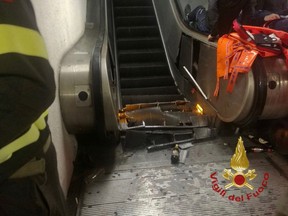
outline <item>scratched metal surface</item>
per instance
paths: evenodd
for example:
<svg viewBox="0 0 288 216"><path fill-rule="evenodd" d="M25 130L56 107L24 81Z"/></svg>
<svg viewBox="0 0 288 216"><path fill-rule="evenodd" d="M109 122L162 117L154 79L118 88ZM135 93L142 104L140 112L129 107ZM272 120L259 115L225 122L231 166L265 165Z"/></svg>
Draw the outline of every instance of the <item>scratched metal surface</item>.
<svg viewBox="0 0 288 216"><path fill-rule="evenodd" d="M276 209L280 202L280 198L288 189L286 173L288 166L286 160L280 157L275 153L251 153L247 154L250 164L249 168L245 172L250 169L255 169L257 176L254 180L247 180L254 188L253 192L245 186L241 189L234 187L225 190L224 186L231 183L222 177L222 173L225 168L230 168L230 160L233 154L237 140L236 136L231 138L221 138L210 141L195 144L189 149L189 153L184 163L177 165L170 164L170 150L164 150L156 152L148 153L144 150L138 150L127 152L123 152L119 145L115 166L112 172L107 172L102 175L98 176L85 186L80 205L78 215L85 216L166 216L238 215L275 215ZM220 191L217 192L212 189L213 183L217 185ZM262 186L262 182L268 185L265 187ZM249 144L247 140L244 140L244 144Z"/></svg>

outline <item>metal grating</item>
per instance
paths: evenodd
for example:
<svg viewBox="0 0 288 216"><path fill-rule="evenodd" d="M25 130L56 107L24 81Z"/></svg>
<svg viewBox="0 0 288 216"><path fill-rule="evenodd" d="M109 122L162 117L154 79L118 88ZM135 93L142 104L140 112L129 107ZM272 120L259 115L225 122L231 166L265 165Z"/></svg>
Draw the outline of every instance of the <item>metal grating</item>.
<svg viewBox="0 0 288 216"><path fill-rule="evenodd" d="M252 197L251 199L238 202L228 200L228 195L244 196L251 192L250 189L244 187L240 189L233 187L227 190L224 197L212 190L212 181L210 176L213 172L217 172L218 183L221 188L230 183L221 176L222 170L230 167L230 160L234 152L234 147L233 143L237 143L237 139L230 140L219 139L196 144L190 148L188 156L184 164L180 164L176 166L170 164L170 150L164 150L156 152L148 153L144 150L140 150L129 152L123 152L119 146L116 163L113 172L104 174L98 177L84 187L83 197L79 211L79 215L84 216L107 216L111 215L124 216L175 216L220 215L274 215L281 195L288 190L287 180L284 173L280 173L269 161L271 159L281 165L281 170L287 170L287 161L284 160L275 153L257 153L247 154L250 164L249 169L255 169L258 176L250 183L255 187L254 191L259 188L264 177L264 173L268 172L269 176L268 185L258 197Z"/></svg>

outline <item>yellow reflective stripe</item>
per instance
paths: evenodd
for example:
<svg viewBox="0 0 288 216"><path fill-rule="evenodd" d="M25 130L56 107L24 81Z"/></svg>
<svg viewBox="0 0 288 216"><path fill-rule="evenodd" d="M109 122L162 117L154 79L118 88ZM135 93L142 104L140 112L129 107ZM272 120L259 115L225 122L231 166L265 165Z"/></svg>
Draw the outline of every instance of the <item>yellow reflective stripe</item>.
<svg viewBox="0 0 288 216"><path fill-rule="evenodd" d="M37 31L27 28L17 26L13 25L4 24L0 24L0 54L13 53L17 53L25 55L40 57L47 59L48 59L48 56L43 38L41 36Z"/></svg>
<svg viewBox="0 0 288 216"><path fill-rule="evenodd" d="M34 142L39 138L40 134L40 133L37 127L33 124L29 130L23 135L19 138L15 140L1 149L0 152L0 163L2 163L11 158L12 154L16 151Z"/></svg>
<svg viewBox="0 0 288 216"><path fill-rule="evenodd" d="M12 154L18 150L26 146L35 142L39 139L40 134L40 130L42 130L46 128L46 123L45 118L48 114L48 111L45 111L31 126L31 128L24 134L23 135L7 145L0 149L0 164L11 158Z"/></svg>
<svg viewBox="0 0 288 216"><path fill-rule="evenodd" d="M46 110L34 123L39 130L43 130L46 126L46 123L45 118L48 114L48 110Z"/></svg>

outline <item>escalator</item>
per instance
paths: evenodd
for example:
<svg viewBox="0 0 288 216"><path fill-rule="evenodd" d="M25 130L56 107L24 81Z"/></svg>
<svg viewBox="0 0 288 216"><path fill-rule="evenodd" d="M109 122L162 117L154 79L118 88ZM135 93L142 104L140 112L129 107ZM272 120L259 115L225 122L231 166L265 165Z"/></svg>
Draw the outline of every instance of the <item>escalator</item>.
<svg viewBox="0 0 288 216"><path fill-rule="evenodd" d="M60 97L65 125L69 133L76 134L92 134L96 132L102 136L118 140L119 135L128 136L140 130L149 134L153 131L158 134L163 132L174 139L167 138L165 142L174 142L175 130L179 134L185 134L185 141L190 132L190 139L195 138L195 131L199 128L210 131L208 128L209 124L207 109L202 110L197 99L192 94L192 85L183 88L184 79L176 65L175 59L168 54L171 50L167 50L167 44L178 44L163 39L163 34L155 8L155 2L151 0L111 0L107 1L101 0L94 1L90 0L87 26L83 37L67 55L64 59L60 77L61 86ZM85 62L85 67L79 67L80 62Z"/></svg>
<svg viewBox="0 0 288 216"><path fill-rule="evenodd" d="M164 215L224 215L252 215L271 215L277 208L277 200L287 188L287 162L274 152L263 153L247 152L251 169L256 169L258 177L251 182L255 189L231 187L225 196L219 192L229 183L221 174L230 164L240 134L228 125L223 134L216 133L217 119L199 93L192 93L193 84L181 74L181 67L186 65L204 88L211 75L202 68L211 66L211 54L215 47L194 33L190 38L180 30L174 14L173 0L101 0L101 12L106 13L106 20L105 33L96 44L100 46L99 63L100 67L94 67L91 71L95 74L101 74L99 88L103 98L103 118L106 131L111 131L107 126L116 115L116 123L121 134L121 144L112 149L104 142L100 141L101 150L92 151L86 147L85 158L97 159L97 166L85 171L81 178L81 192L79 196L71 196L77 207L77 216L129 215ZM191 59L197 59L193 55L199 51L201 55L196 55L199 59L198 70L206 72L206 80L194 72ZM181 147L179 164L172 164L171 158L172 149L177 144ZM269 171L270 177L268 187L262 188L261 183ZM243 136L245 147L255 147L255 143ZM260 187L263 193L248 200L249 194L257 194ZM107 153L102 148L111 150L112 154ZM101 104L96 99L94 107ZM76 180L75 186L79 189L79 184ZM107 94L110 87L112 94ZM92 147L96 142L90 141ZM115 115L108 110L114 110ZM235 201L229 198L235 196ZM180 56L185 57L181 62ZM207 87L213 88L214 84Z"/></svg>
<svg viewBox="0 0 288 216"><path fill-rule="evenodd" d="M180 143L190 142L199 138L206 138L212 135L209 125L208 116L199 113L196 108L196 103L186 100L175 81L174 75L169 64L161 34L152 0L112 0L114 34L116 71L118 80L119 116L119 125L125 137L125 147L129 147L142 144L147 147L148 151L170 147Z"/></svg>
<svg viewBox="0 0 288 216"><path fill-rule="evenodd" d="M159 30L152 2L152 0L115 0L113 5L114 9L114 20L118 59L118 67L120 82L122 105L124 107L128 104L148 103L159 102L175 101L184 99L183 95L178 91L168 65Z"/></svg>

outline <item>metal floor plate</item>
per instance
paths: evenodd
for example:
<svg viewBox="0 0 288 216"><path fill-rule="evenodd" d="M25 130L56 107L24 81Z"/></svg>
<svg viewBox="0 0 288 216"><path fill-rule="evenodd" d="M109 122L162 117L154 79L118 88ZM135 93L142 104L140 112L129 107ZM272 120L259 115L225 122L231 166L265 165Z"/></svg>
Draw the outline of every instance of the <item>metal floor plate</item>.
<svg viewBox="0 0 288 216"><path fill-rule="evenodd" d="M98 176L86 184L80 202L80 206L78 210L78 216L166 216L239 215L274 215L281 196L288 190L287 178L288 164L285 158L280 157L277 153L246 153L250 163L249 169L255 169L257 176L254 180L246 180L254 187L253 191L246 187L238 188L233 186L225 191L224 186L231 183L222 177L222 173L225 168L229 169L231 157L234 153L237 142L237 137L221 138L206 142L193 144L185 161L185 164L172 165L170 160L171 150L164 150L148 153L143 149L127 152L123 152L120 145L116 152L117 158L112 172L107 172ZM212 189L214 179L219 180L213 185L217 184L221 190L217 192ZM261 186L263 181L268 183L266 187ZM244 139L244 144L250 141ZM214 172L216 174L211 177Z"/></svg>

